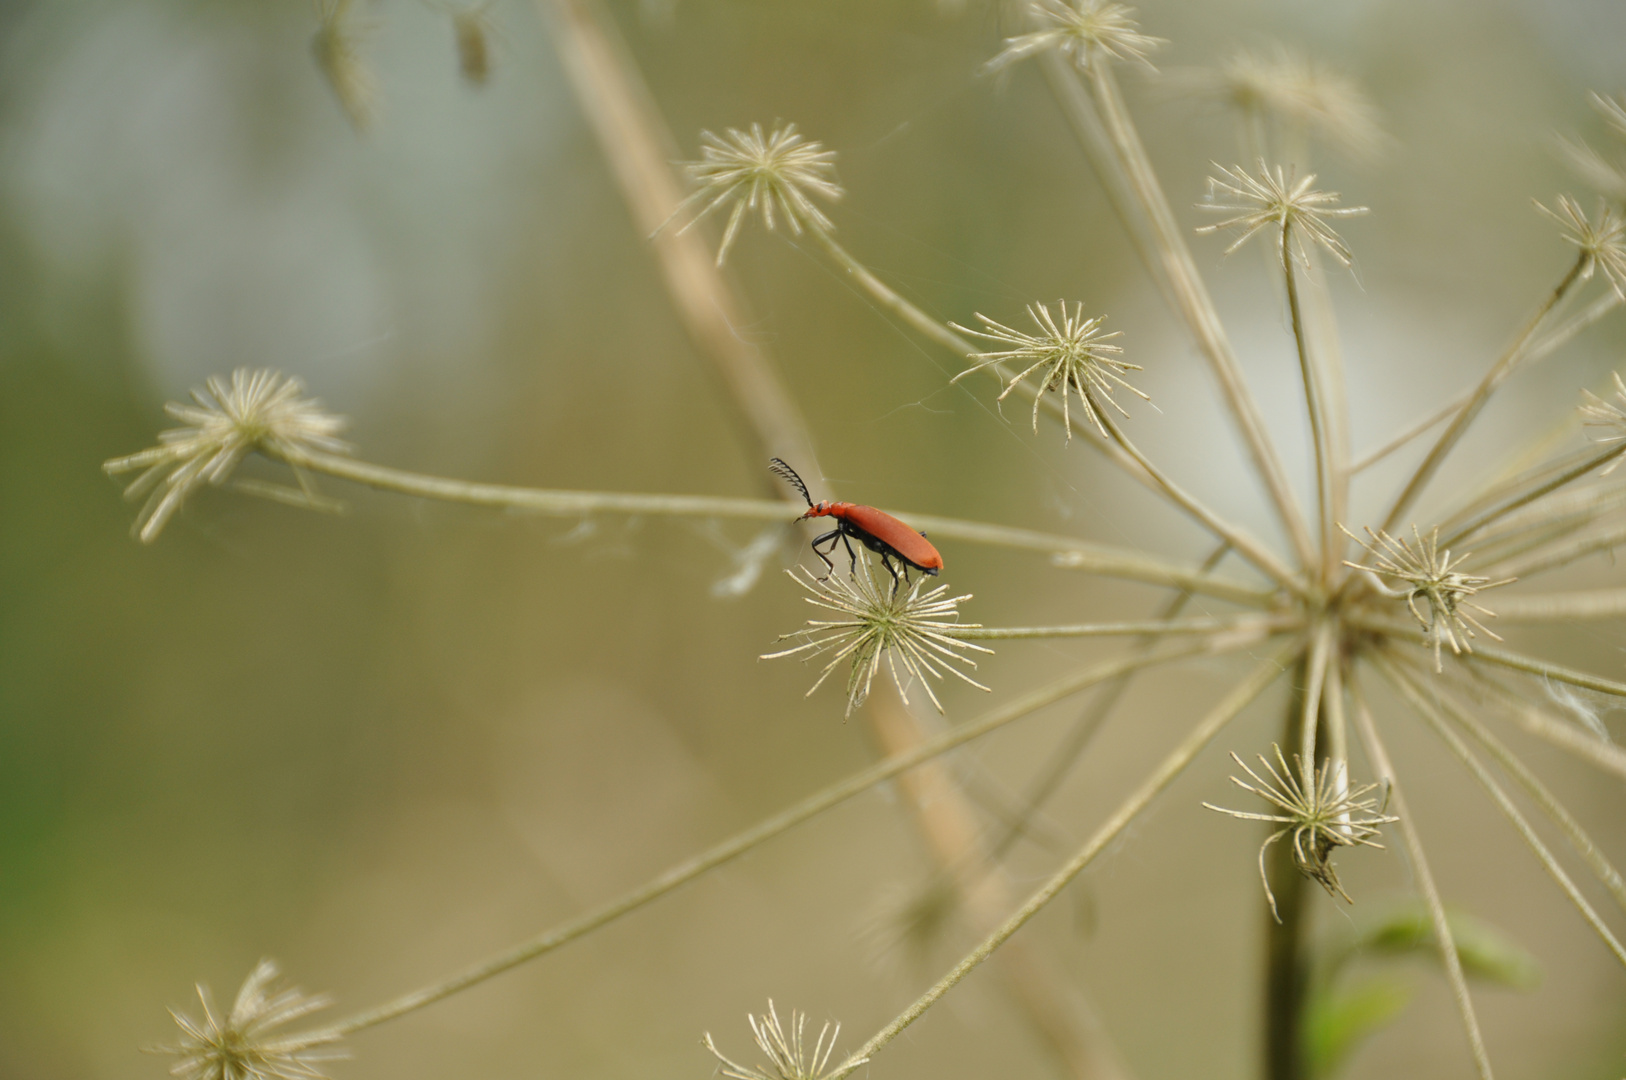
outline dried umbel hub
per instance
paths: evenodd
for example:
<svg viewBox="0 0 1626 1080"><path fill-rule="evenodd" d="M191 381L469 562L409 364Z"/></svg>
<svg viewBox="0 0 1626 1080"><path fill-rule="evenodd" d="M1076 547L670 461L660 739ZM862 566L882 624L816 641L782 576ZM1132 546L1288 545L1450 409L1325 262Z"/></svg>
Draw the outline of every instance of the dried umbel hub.
<svg viewBox="0 0 1626 1080"><path fill-rule="evenodd" d="M167 521L202 484L223 485L247 454L258 450L281 458L313 452L346 453L350 447L338 438L347 421L327 411L318 400L304 397L303 383L275 371L242 369L233 372L229 382L218 376L208 377L206 388L192 389L193 404L170 402L164 411L187 426L159 433L160 446L105 462L102 468L111 475L143 470L126 489L126 497L132 500L151 493L135 524L135 536L149 544L158 536Z"/></svg>
<svg viewBox="0 0 1626 1080"><path fill-rule="evenodd" d="M305 997L297 988L279 989L273 986L279 972L275 962L263 959L243 984L229 1014L220 1014L208 988L201 984L196 987L203 1013L201 1020L174 1010L170 1012L183 1033L177 1043L153 1047L152 1052L176 1055L180 1059L169 1071L182 1080L322 1080L322 1063L347 1056L332 1047L341 1037L330 1031L295 1037L273 1038L274 1030L331 1004L326 996Z"/></svg>
<svg viewBox="0 0 1626 1080"><path fill-rule="evenodd" d="M1077 396L1089 421L1105 437L1108 433L1099 413L1097 396L1123 415L1129 415L1111 395L1120 386L1147 401L1150 397L1126 381L1121 374L1142 369L1121 359L1122 348L1109 342L1121 334L1101 332L1105 316L1085 319L1080 302L1069 312L1065 301L1058 301L1061 317L1058 322L1043 303L1028 305L1028 312L1041 332L1034 336L1004 325L978 312L976 317L985 327L982 331L950 323L957 330L1011 347L1003 350L972 354L977 363L954 377L955 382L973 372L1007 362L1017 369L998 398L1002 401L1031 374L1039 373L1042 392L1035 397L1032 422L1037 433L1039 407L1043 390L1061 394L1065 435L1070 442L1071 432L1068 392Z"/></svg>
<svg viewBox="0 0 1626 1080"><path fill-rule="evenodd" d="M1149 54L1164 44L1165 40L1140 33L1134 9L1125 5L1097 0L1037 0L1027 8L1034 31L1005 39L1005 48L986 66L994 70L1053 48L1082 69L1087 69L1104 58L1142 63L1150 67Z"/></svg>
<svg viewBox="0 0 1626 1080"><path fill-rule="evenodd" d="M1478 631L1499 642L1501 638L1482 624L1474 613L1493 617L1495 613L1469 600L1480 591L1512 583L1513 577L1494 581L1485 576L1465 574L1457 570L1471 553L1453 559L1449 550L1439 551L1437 527L1425 540L1414 525L1412 542L1367 528L1368 540L1362 542L1375 565L1345 562L1351 568L1397 579L1404 587L1393 591L1374 580L1374 585L1391 597L1404 597L1409 611L1425 631L1426 643L1433 647L1436 672L1443 670L1441 646L1448 643L1455 655L1472 651L1471 640Z"/></svg>
<svg viewBox="0 0 1626 1080"><path fill-rule="evenodd" d="M703 1037L703 1044L719 1061L721 1074L734 1080L816 1080L825 1075L841 1026L827 1022L822 1026L812 1048L806 1047L804 1037L806 1015L793 1010L788 1032L782 1025L770 998L767 1013L761 1016L747 1014L756 1044L769 1061L767 1066L747 1067L732 1061L717 1049L708 1031ZM865 1062L861 1060L841 1064L855 1067Z"/></svg>
<svg viewBox="0 0 1626 1080"><path fill-rule="evenodd" d="M1350 249L1324 219L1367 214L1367 207L1337 207L1338 193L1313 190L1314 173L1296 179L1280 166L1271 167L1261 160L1256 175L1239 166L1229 168L1215 164L1221 175L1210 179L1208 200L1197 205L1200 209L1234 214L1226 220L1197 229L1200 234L1226 230L1240 230L1241 235L1224 250L1229 255L1260 231L1274 224L1284 239L1281 254L1285 264L1290 256L1303 265L1308 263L1303 243L1306 237L1347 268L1353 259Z"/></svg>
<svg viewBox="0 0 1626 1080"><path fill-rule="evenodd" d="M867 561L861 561L850 577L835 575L820 580L807 572L786 572L810 594L808 603L841 616L834 620L810 620L806 628L780 637L781 641L802 638L804 643L761 657L767 659L795 656L805 659L831 655L807 695L811 696L843 661L851 660L847 689L847 717L864 702L884 659L905 702L909 683L918 680L939 712L943 710L929 680L941 680L947 671L977 689L989 690L955 665L974 669L977 664L963 651L993 652L955 636L980 624L958 623L957 606L971 596L946 597L947 584L922 592L926 579L922 578L904 590L876 582Z"/></svg>
<svg viewBox="0 0 1626 1080"><path fill-rule="evenodd" d="M1234 784L1276 806L1278 813L1257 813L1233 810L1204 803L1205 807L1240 819L1266 821L1283 825L1262 843L1259 853L1259 869L1272 914L1280 920L1265 868L1265 854L1271 845L1289 836L1294 863L1300 872L1321 884L1328 893L1352 902L1340 883L1330 857L1340 847L1363 846L1381 849L1379 826L1400 820L1384 813L1387 802L1367 797L1381 785L1369 784L1350 790L1342 769L1326 763L1310 777L1297 754L1290 770L1279 746L1274 746L1275 765L1262 755L1258 757L1263 774L1254 771L1233 752L1231 757L1250 779L1231 778Z"/></svg>
<svg viewBox="0 0 1626 1080"><path fill-rule="evenodd" d="M834 226L811 199L810 194L833 201L844 195L834 173L835 151L824 150L819 142L806 140L791 123L775 127L765 135L760 124L752 124L750 130L729 129L720 137L708 131L701 132L702 160L684 165L699 187L675 211L674 218L704 203L678 231L684 231L725 204L732 204L716 261L721 267L747 212L759 213L767 229L774 230L778 219L784 218L793 234L800 235L806 227L829 232Z"/></svg>

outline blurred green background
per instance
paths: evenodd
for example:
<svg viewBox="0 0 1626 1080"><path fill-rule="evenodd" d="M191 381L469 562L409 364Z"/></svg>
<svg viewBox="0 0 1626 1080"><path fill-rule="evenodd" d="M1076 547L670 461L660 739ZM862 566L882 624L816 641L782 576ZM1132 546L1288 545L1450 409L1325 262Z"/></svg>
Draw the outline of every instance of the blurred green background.
<svg viewBox="0 0 1626 1080"><path fill-rule="evenodd" d="M363 458L424 472L541 487L756 495L763 475L682 328L560 69L545 21L526 2L496 0L495 70L482 89L459 80L447 10L414 0L365 4L383 114L358 138L311 61L312 8L304 2L11 1L0 22L0 1076L40 1080L163 1076L136 1048L173 1037L165 1006L189 1007L195 979L227 999L261 955L350 1011L423 984L600 901L874 758L863 723L842 723L839 687L802 699L812 671L755 657L809 614L794 586L775 572L733 601L712 596L749 527L607 518L577 524L435 505L324 483L352 512L336 518L206 491L147 549L128 538L133 512L98 465L153 443L163 402L239 365L278 367L347 417ZM647 0L608 7L686 155L700 131L784 118L837 151L848 198L832 212L847 245L930 312L966 323L978 311L1018 326L1025 302L1064 297L1110 315L1159 410L1134 408L1142 444L1230 515L1270 528L1198 358L1149 283L1035 70L979 75L1006 27L985 2ZM1584 96L1626 86L1626 15L1617 3L1177 2L1141 9L1167 69L1214 63L1239 45L1292 42L1362 80L1394 141L1377 161L1317 161L1324 185L1375 211L1345 228L1359 274L1336 279L1359 450L1465 388L1572 257L1529 203L1570 189L1552 133L1604 138ZM600 934L439 1006L356 1037L335 1077L707 1077L701 1031L750 1058L744 1015L766 999L846 1023L845 1049L889 1019L969 943L955 930L925 956L886 946L888 925L932 869L895 794L868 794ZM812 421L828 483L846 497L1196 556L1204 538L1017 406L998 412L988 390L854 296L811 252L749 228L729 261L760 341ZM1201 810L1201 800L1233 802L1224 750L1262 751L1276 729L1276 696L1252 710L1027 934L1093 997L1137 1076L1254 1076L1261 905L1252 828ZM1538 990L1481 992L1481 1013L1501 1076L1619 1078L1626 1070L1626 978L1440 747L1402 718L1388 728L1447 897L1505 930L1542 963ZM1062 841L1081 839L1245 660L1215 660L1141 683L1054 804L1048 821ZM1052 569L1039 556L944 544L948 582L985 625L1144 616L1156 594ZM963 984L873 1067L877 1076L1046 1076L1049 1066L991 977ZM1263 257L1195 242L1261 403L1305 479L1297 373ZM1618 317L1513 387L1458 459L1457 480L1489 467L1511 438L1552 426L1622 358ZM1172 201L1191 225L1210 161L1235 159L1231 120L1132 71L1125 86ZM1419 961L1416 1003L1352 1061L1350 1077L1471 1074L1443 980ZM963 754L956 767L984 784L1020 788L1080 708L1069 701ZM1626 795L1617 784L1521 742L1617 861L1626 861ZM999 701L1115 645L1006 643L979 670ZM1624 628L1605 623L1509 638L1608 675L1621 672ZM1358 921L1410 892L1391 852L1340 860ZM1018 892L1040 879L1058 853L1029 845L1011 868ZM1391 489L1403 460L1359 489L1357 521ZM950 685L950 719L974 716L989 699ZM1626 580L1601 559L1554 584ZM1353 924L1318 901L1327 935Z"/></svg>

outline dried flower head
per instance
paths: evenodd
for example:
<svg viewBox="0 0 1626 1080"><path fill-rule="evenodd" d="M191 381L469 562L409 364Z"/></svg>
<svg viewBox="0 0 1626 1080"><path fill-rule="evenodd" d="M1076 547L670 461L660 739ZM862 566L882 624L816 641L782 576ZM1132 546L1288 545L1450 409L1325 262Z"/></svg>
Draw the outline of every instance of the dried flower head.
<svg viewBox="0 0 1626 1080"><path fill-rule="evenodd" d="M1324 218L1356 216L1369 212L1367 207L1335 207L1339 194L1313 190L1314 173L1297 180L1279 165L1273 169L1260 160L1257 177L1239 166L1228 168L1215 164L1223 178L1210 178L1208 199L1198 205L1200 209L1235 214L1226 220L1196 229L1200 234L1239 228L1242 234L1224 251L1230 255L1260 230L1275 224L1290 241L1291 252L1303 266L1308 263L1303 240L1307 237L1347 268L1352 262L1352 253ZM1284 264L1289 251L1283 250Z"/></svg>
<svg viewBox="0 0 1626 1080"><path fill-rule="evenodd" d="M1566 195L1558 198L1556 211L1537 202L1537 210L1560 225L1564 239L1578 247L1584 259L1580 273L1581 280L1587 280L1599 269L1616 292L1626 299L1626 220L1602 199L1598 200L1596 220L1590 219L1574 199Z"/></svg>
<svg viewBox="0 0 1626 1080"><path fill-rule="evenodd" d="M1273 747L1277 765L1258 755L1264 776L1248 767L1234 751L1230 756L1253 782L1231 777L1234 784L1274 805L1280 813L1256 813L1233 810L1204 803L1204 807L1242 819L1272 822L1283 825L1266 839L1259 850L1259 869L1272 914L1280 921L1265 869L1265 854L1270 846L1290 834L1293 862L1300 872L1320 883L1328 893L1352 902L1340 883L1330 857L1338 847L1358 845L1381 849L1379 826L1400 820L1386 814L1387 789L1382 803L1368 795L1381 785L1371 783L1350 790L1342 768L1327 762L1309 778L1300 756L1294 754L1294 768L1289 768L1278 745Z"/></svg>
<svg viewBox="0 0 1626 1080"><path fill-rule="evenodd" d="M1437 526L1426 541L1414 525L1414 543L1398 539L1385 532L1366 529L1369 539L1361 542L1376 565L1371 566L1345 561L1345 566L1397 579L1404 587L1394 592L1373 581L1388 596L1405 599L1408 609L1425 631L1425 642L1433 647L1437 672L1442 670L1441 646L1448 643L1456 655L1472 651L1471 640L1480 631L1496 641L1503 640L1479 621L1474 612L1493 617L1494 613L1468 599L1482 590L1512 583L1513 578L1492 581L1489 577L1461 573L1458 568L1472 553L1453 559L1449 550L1439 551ZM1419 600L1425 604L1427 613L1419 607Z"/></svg>
<svg viewBox="0 0 1626 1080"><path fill-rule="evenodd" d="M811 595L805 598L810 604L842 616L834 621L810 620L806 628L781 637L777 640L804 639L802 644L760 657L767 660L795 655L805 660L830 654L830 658L806 696L811 696L844 660L852 660L847 686L847 717L866 700L884 656L894 682L906 702L908 682L918 680L939 712L943 710L929 679L942 679L946 670L977 689L989 690L954 665L976 668L976 663L957 649L991 654L991 649L975 645L955 635L981 625L958 622L957 606L971 596L946 597L947 584L922 592L927 580L922 576L906 589L876 582L868 560L860 561L850 578L834 575L821 579L804 570L786 572Z"/></svg>
<svg viewBox="0 0 1626 1080"><path fill-rule="evenodd" d="M1164 44L1166 40L1141 34L1131 6L1099 0L1036 0L1027 8L1036 30L1006 39L1004 48L986 65L989 70L996 70L1053 48L1070 59L1081 69L1087 69L1101 57L1138 62L1150 67L1149 54Z"/></svg>
<svg viewBox="0 0 1626 1080"><path fill-rule="evenodd" d="M331 1004L326 996L306 997L297 988L279 989L272 986L278 975L276 963L263 959L243 984L229 1014L220 1015L208 988L201 983L196 987L204 1015L201 1020L171 1009L171 1014L183 1033L177 1043L153 1047L152 1052L174 1054L180 1059L169 1071L182 1080L322 1080L322 1063L347 1056L332 1046L342 1037L331 1031L286 1038L271 1038L273 1030Z"/></svg>
<svg viewBox="0 0 1626 1080"><path fill-rule="evenodd" d="M793 1010L789 1032L782 1026L770 998L767 1013L761 1016L747 1014L756 1044L769 1061L767 1066L746 1067L732 1061L717 1049L708 1031L703 1037L703 1044L719 1061L722 1075L737 1080L816 1080L824 1074L840 1031L840 1025L827 1022L822 1026L811 1052L804 1045L805 1014ZM842 1064L861 1065L868 1059Z"/></svg>
<svg viewBox="0 0 1626 1080"><path fill-rule="evenodd" d="M834 175L835 151L824 150L819 142L806 140L791 123L776 127L765 136L760 124L752 124L750 131L729 128L723 137L702 130L702 160L683 166L700 186L672 213L674 219L702 202L706 204L679 229L680 234L724 204L733 203L717 256L717 265L722 265L747 212L758 212L769 231L776 228L776 214L784 218L793 233L799 236L805 227L829 232L834 226L811 200L810 194L834 201L844 194Z"/></svg>
<svg viewBox="0 0 1626 1080"><path fill-rule="evenodd" d="M1606 434L1595 437L1596 442L1606 445L1626 441L1626 410L1584 389L1582 393L1589 401L1582 405L1579 411L1585 426L1605 429ZM1626 384L1618 372L1613 374L1617 397L1626 406ZM1607 475L1619 465L1622 459L1617 457L1603 469L1601 475Z"/></svg>
<svg viewBox="0 0 1626 1080"><path fill-rule="evenodd" d="M350 447L336 437L347 421L326 411L318 400L303 397L304 385L298 380L273 371L241 368L233 372L229 384L219 376L209 376L206 387L191 390L195 404L171 402L164 407L168 415L190 426L160 432L160 446L103 463L109 475L144 470L125 490L130 500L152 492L135 523L135 536L150 544L189 496L203 484L222 485L247 455L255 450L279 457L311 452L346 453Z"/></svg>
<svg viewBox="0 0 1626 1080"><path fill-rule="evenodd" d="M358 131L367 128L376 117L379 103L377 79L361 54L361 45L372 29L370 23L350 17L353 0L314 0L319 27L312 38L311 47L319 68L333 90L349 120Z"/></svg>
<svg viewBox="0 0 1626 1080"><path fill-rule="evenodd" d="M1027 311L1042 333L1032 336L1004 325L977 312L977 317L987 329L977 330L951 323L959 331L1012 346L1006 350L972 354L977 363L954 377L954 382L973 372L1008 360L1021 370L1011 377L997 400L1003 401L1028 375L1041 371L1041 392L1035 398L1032 420L1037 433L1039 402L1044 390L1061 394L1067 440L1071 438L1068 392L1076 393L1090 422L1105 436L1107 432L1099 414L1098 396L1124 416L1128 415L1111 394L1119 386L1149 401L1150 397L1123 379L1121 373L1142 370L1140 366L1119 359L1121 347L1107 343L1121 334L1100 332L1105 316L1083 319L1081 302L1069 313L1065 301L1059 301L1060 323L1043 304L1029 304Z"/></svg>
<svg viewBox="0 0 1626 1080"><path fill-rule="evenodd" d="M1386 141L1374 106L1353 80L1298 51L1278 43L1265 50L1240 49L1216 68L1170 73L1174 87L1192 96L1215 101L1251 122L1260 121L1311 134L1361 157L1375 154Z"/></svg>
<svg viewBox="0 0 1626 1080"><path fill-rule="evenodd" d="M1561 145L1575 172L1601 194L1618 202L1626 202L1626 156L1617 153L1612 161L1586 143L1575 140L1561 139ZM1594 92L1591 96L1592 104L1602 117L1617 141L1626 143L1626 105L1616 99Z"/></svg>

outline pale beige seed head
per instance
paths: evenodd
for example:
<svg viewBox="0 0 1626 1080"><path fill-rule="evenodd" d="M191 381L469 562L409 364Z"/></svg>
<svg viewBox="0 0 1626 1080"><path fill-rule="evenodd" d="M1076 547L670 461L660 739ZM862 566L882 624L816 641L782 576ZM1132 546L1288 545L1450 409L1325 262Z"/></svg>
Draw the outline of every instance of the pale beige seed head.
<svg viewBox="0 0 1626 1080"><path fill-rule="evenodd" d="M698 187L671 216L691 215L678 232L682 233L720 207L731 206L716 262L721 267L747 213L756 213L771 232L782 218L793 234L800 235L806 228L829 232L834 225L812 200L813 196L835 202L845 193L836 180L834 165L836 154L797 132L794 124L778 125L765 134L760 124L752 124L749 130L727 129L722 137L703 130L701 160L683 165Z"/></svg>
<svg viewBox="0 0 1626 1080"><path fill-rule="evenodd" d="M1023 333L977 312L984 329L975 329L951 323L956 330L1010 347L1000 350L971 354L972 365L950 380L955 383L969 374L997 364L1008 364L1014 369L998 399L1002 401L1030 375L1038 374L1039 387L1032 412L1033 431L1037 432L1039 405L1045 391L1058 393L1062 399L1065 436L1071 441L1069 394L1076 395L1089 422L1106 438L1108 432L1099 412L1103 401L1125 417L1129 415L1112 395L1120 387L1148 401L1150 397L1126 381L1122 375L1142 368L1121 359L1122 348L1111 343L1121 332L1103 332L1104 316L1083 318L1081 301L1070 312L1066 301L1058 301L1060 319L1053 316L1045 304L1029 304L1027 311L1039 330L1037 334Z"/></svg>
<svg viewBox="0 0 1626 1080"><path fill-rule="evenodd" d="M348 1056L334 1046L341 1037L331 1031L276 1038L275 1030L331 1004L326 996L308 997L295 988L281 989L274 986L279 970L274 962L263 959L243 984L229 1012L221 1015L208 988L200 983L196 988L202 1009L202 1019L172 1009L171 1014L182 1032L179 1041L150 1048L150 1052L174 1055L179 1059L169 1072L181 1080L324 1080L321 1064Z"/></svg>
<svg viewBox="0 0 1626 1080"><path fill-rule="evenodd" d="M1214 163L1221 176L1210 178L1208 197L1197 208L1234 215L1223 221L1196 229L1201 234L1233 229L1241 234L1224 251L1229 255L1262 230L1275 225L1279 239L1285 232L1290 238L1282 259L1290 257L1307 266L1306 238L1347 268L1354 258L1350 250L1325 219L1366 214L1368 207L1336 207L1340 195L1336 193L1313 190L1314 173L1295 179L1289 170L1260 161L1256 175L1239 166L1228 168Z"/></svg>
<svg viewBox="0 0 1626 1080"><path fill-rule="evenodd" d="M972 596L946 597L946 583L924 591L928 578L917 577L912 585L895 587L890 577L878 580L867 559L861 559L851 576L834 573L822 580L805 571L786 571L809 595L805 598L812 606L837 614L835 620L810 620L805 628L779 637L780 641L801 639L801 644L765 655L760 659L830 657L806 696L811 696L844 661L849 661L846 716L864 703L883 661L904 701L911 685L917 681L940 713L942 709L931 680L942 680L946 671L979 690L989 690L955 665L975 669L977 665L965 652L993 652L956 636L959 632L981 626L958 621L958 606Z"/></svg>
<svg viewBox="0 0 1626 1080"><path fill-rule="evenodd" d="M1580 407L1579 412L1586 427L1601 429L1601 433L1594 436L1594 442L1607 445L1626 441L1626 408L1626 383L1617 371L1613 376L1617 398L1621 404L1616 404L1583 389L1587 402ZM1617 457L1603 469L1601 475L1607 475L1617 468L1622 459Z"/></svg>
<svg viewBox="0 0 1626 1080"><path fill-rule="evenodd" d="M205 484L223 485L248 453L258 451L282 458L307 453L347 453L350 447L337 437L347 423L344 418L328 412L318 400L304 397L301 381L270 370L239 368L228 381L218 376L208 377L205 388L192 389L193 404L170 402L164 411L187 426L160 432L158 447L104 462L103 469L113 475L140 470L140 474L126 489L126 497L132 500L151 493L135 524L136 536L150 544L189 496Z"/></svg>
<svg viewBox="0 0 1626 1080"><path fill-rule="evenodd" d="M381 100L376 78L362 53L362 46L373 29L372 23L352 16L353 0L314 0L318 23L311 45L318 67L334 92L346 116L358 131L368 128L377 117Z"/></svg>
<svg viewBox="0 0 1626 1080"><path fill-rule="evenodd" d="M1558 199L1553 210L1536 201L1538 211L1559 225L1563 239L1579 248L1583 261L1580 276L1583 281L1600 271L1616 293L1626 299L1626 219L1603 199L1598 200L1595 214L1589 217L1575 199L1563 194Z"/></svg>
<svg viewBox="0 0 1626 1080"><path fill-rule="evenodd" d="M1353 902L1341 885L1331 858L1339 847L1363 846L1381 849L1379 826L1400 820L1386 814L1387 790L1381 803L1370 795L1380 787L1376 783L1350 788L1342 766L1327 762L1308 777L1304 761L1296 754L1290 769L1279 746L1273 746L1275 764L1259 754L1260 772L1251 769L1234 751L1230 756L1250 779L1231 777L1232 783L1272 804L1276 812L1260 813L1237 811L1204 802L1205 807L1240 819L1272 822L1283 826L1266 839L1259 849L1259 870L1272 914L1280 920L1265 868L1265 854L1272 844L1289 837L1294 864L1301 873L1319 883L1330 894Z"/></svg>
<svg viewBox="0 0 1626 1080"><path fill-rule="evenodd" d="M1151 68L1149 55L1167 42L1163 39L1149 36L1140 32L1133 7L1104 0L1036 0L1026 8L1033 30L1006 39L1004 47L986 66L989 70L997 70L1045 51L1054 50L1071 60L1081 70L1107 59L1136 62Z"/></svg>
<svg viewBox="0 0 1626 1080"><path fill-rule="evenodd" d="M1479 632L1499 642L1501 638L1485 626L1474 613L1493 618L1495 613L1470 600L1479 592L1511 583L1516 579L1493 580L1486 576L1466 574L1459 569L1472 553L1453 558L1449 549L1440 551L1436 527L1426 539L1414 525L1412 542L1367 528L1368 540L1361 541L1374 565L1346 561L1344 565L1373 574L1373 584L1381 586L1378 577L1390 577L1399 583L1398 590L1382 589L1387 596L1404 600L1408 611L1425 631L1425 644L1433 649L1437 672L1443 670L1442 645L1449 645L1455 655L1472 652L1472 640ZM1359 540L1345 528L1345 534Z"/></svg>
<svg viewBox="0 0 1626 1080"><path fill-rule="evenodd" d="M745 1066L731 1060L718 1050L709 1032L704 1034L702 1044L718 1059L720 1075L736 1080L819 1080L827 1070L840 1030L840 1024L824 1023L811 1047L805 1041L806 1014L792 1011L788 1028L782 1024L770 998L767 1012L759 1016L748 1014L748 1021L758 1048L768 1059L767 1065ZM860 1065L867 1058L849 1064Z"/></svg>
<svg viewBox="0 0 1626 1080"><path fill-rule="evenodd" d="M1375 107L1354 80L1300 52L1279 43L1260 49L1239 49L1215 68L1193 69L1169 73L1168 81L1174 91L1214 103L1233 111L1249 123L1260 122L1284 131L1301 132L1360 157L1374 156L1387 142Z"/></svg>

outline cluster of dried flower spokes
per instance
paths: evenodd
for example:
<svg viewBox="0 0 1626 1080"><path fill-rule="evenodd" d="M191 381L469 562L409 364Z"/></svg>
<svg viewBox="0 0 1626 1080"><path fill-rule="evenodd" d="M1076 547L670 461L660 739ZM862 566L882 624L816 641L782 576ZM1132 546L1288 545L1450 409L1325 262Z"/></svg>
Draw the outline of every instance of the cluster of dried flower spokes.
<svg viewBox="0 0 1626 1080"><path fill-rule="evenodd" d="M702 1043L719 1061L721 1074L734 1080L819 1080L828 1068L840 1031L840 1023L825 1022L810 1048L805 1041L806 1014L792 1010L788 1029L780 1022L773 1001L769 999L767 1012L760 1016L748 1014L747 1019L758 1047L768 1060L768 1065L746 1066L731 1060L717 1048L709 1032L704 1034ZM844 1067L851 1068L864 1064L867 1059L841 1062Z"/></svg>
<svg viewBox="0 0 1626 1080"><path fill-rule="evenodd" d="M275 1030L328 1006L332 1002L325 996L306 996L296 988L278 989L274 985L279 973L275 962L263 959L243 984L229 1012L220 1013L208 988L200 983L196 989L202 1009L201 1020L181 1011L170 1011L182 1034L178 1042L151 1047L150 1052L173 1055L178 1059L169 1072L182 1080L322 1080L321 1064L348 1056L334 1046L342 1037L329 1029L298 1036L276 1036Z"/></svg>

